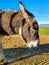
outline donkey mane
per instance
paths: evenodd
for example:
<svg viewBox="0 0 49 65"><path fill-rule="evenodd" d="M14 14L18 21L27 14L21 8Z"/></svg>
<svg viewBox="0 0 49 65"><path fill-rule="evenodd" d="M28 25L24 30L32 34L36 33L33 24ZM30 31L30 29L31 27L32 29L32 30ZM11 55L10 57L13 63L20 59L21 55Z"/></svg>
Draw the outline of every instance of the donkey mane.
<svg viewBox="0 0 49 65"><path fill-rule="evenodd" d="M25 9L25 10L29 16L31 16L33 19L35 17L34 14L33 14Z"/></svg>

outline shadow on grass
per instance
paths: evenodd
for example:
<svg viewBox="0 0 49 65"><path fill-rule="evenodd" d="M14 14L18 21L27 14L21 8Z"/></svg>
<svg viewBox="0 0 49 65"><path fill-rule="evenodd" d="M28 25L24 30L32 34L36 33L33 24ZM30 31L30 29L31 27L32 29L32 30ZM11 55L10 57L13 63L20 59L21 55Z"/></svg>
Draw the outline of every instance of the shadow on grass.
<svg viewBox="0 0 49 65"><path fill-rule="evenodd" d="M41 45L36 48L20 48L8 49L4 49L4 52L5 56L9 61L9 63L17 62L18 61L29 58L30 57L32 57L36 55L40 55L44 53L49 53L49 44L45 44Z"/></svg>

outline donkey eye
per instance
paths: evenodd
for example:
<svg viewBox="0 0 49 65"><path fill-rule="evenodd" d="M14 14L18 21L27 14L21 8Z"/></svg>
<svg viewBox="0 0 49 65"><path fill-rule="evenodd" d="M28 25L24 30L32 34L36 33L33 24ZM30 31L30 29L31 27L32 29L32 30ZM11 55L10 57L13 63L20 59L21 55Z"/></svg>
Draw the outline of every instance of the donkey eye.
<svg viewBox="0 0 49 65"><path fill-rule="evenodd" d="M37 24L33 25L36 27L37 27Z"/></svg>
<svg viewBox="0 0 49 65"><path fill-rule="evenodd" d="M37 24L34 24L33 29L37 30L38 28Z"/></svg>

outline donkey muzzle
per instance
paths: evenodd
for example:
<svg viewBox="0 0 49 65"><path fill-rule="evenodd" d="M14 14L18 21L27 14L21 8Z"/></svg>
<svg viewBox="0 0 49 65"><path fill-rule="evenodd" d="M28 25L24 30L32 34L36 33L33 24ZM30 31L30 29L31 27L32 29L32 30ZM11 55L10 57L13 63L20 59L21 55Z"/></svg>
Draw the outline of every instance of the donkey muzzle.
<svg viewBox="0 0 49 65"><path fill-rule="evenodd" d="M27 47L31 48L32 47L37 47L40 43L40 39L38 39L34 41L30 41L27 45Z"/></svg>

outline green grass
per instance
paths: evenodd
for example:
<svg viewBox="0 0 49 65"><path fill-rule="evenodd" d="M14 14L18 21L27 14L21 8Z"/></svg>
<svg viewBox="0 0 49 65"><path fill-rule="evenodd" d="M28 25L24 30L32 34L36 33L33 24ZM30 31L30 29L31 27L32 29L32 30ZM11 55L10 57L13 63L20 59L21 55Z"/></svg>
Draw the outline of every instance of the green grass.
<svg viewBox="0 0 49 65"><path fill-rule="evenodd" d="M39 35L49 35L49 28L39 28Z"/></svg>

